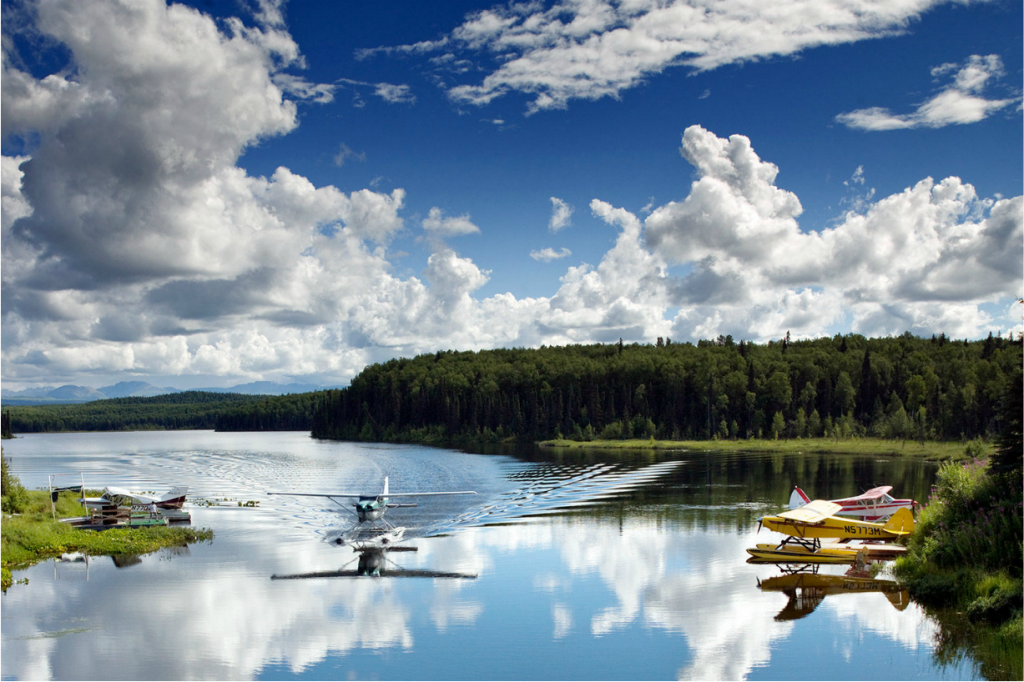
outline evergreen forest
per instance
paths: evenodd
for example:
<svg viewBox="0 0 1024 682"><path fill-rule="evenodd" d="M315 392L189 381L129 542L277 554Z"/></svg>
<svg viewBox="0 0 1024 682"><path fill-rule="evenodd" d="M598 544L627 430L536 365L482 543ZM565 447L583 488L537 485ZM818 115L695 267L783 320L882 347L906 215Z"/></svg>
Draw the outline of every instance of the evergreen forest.
<svg viewBox="0 0 1024 682"><path fill-rule="evenodd" d="M231 394L194 391L187 391L153 397L108 399L79 404L16 406L4 410L5 424L14 434L40 432L140 430L213 429L228 431L255 430L309 430L313 393L269 397L261 395Z"/></svg>
<svg viewBox="0 0 1024 682"><path fill-rule="evenodd" d="M311 429L313 437L346 440L427 442L532 441L563 437L578 440L644 438L675 440L871 436L907 440L956 440L999 435L1003 427L998 408L1009 381L1022 364L1022 342L996 337L975 341L906 335L871 339L858 335L756 344L725 337L693 344L660 339L654 344L581 345L468 352L445 351L368 366L347 388L316 393Z"/></svg>

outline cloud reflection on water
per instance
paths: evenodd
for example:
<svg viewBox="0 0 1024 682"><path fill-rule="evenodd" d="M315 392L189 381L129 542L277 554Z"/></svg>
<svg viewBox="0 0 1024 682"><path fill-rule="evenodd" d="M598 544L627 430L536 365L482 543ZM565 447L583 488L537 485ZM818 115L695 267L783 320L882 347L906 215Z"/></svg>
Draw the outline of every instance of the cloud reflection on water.
<svg viewBox="0 0 1024 682"><path fill-rule="evenodd" d="M93 565L91 582L49 583L33 579L31 589L12 590L6 597L4 625L4 674L24 679L154 677L154 671L128 659L115 671L107 656L95 656L96 638L83 633L41 640L68 601L103 619L101 645L123 652L145 651L155 647L183 653L162 663L161 676L182 679L217 677L249 679L271 665L283 665L296 675L327 659L358 650L414 650L425 619L414 612L421 601L429 605L428 619L437 633L455 636L452 627L476 625L488 609L501 609L492 596L511 576L505 564L525 565L515 555L533 556L541 570L530 580L536 593L549 601L549 638L563 640L585 623L593 637L608 637L637 626L682 636L678 674L683 679L742 679L769 662L774 643L791 635L793 625L772 620L783 604L784 595L759 592L751 567L744 562L744 548L754 540L749 535L678 528L642 518L619 520L573 516L541 518L532 523L476 529L458 535L418 541L419 552L398 555L401 566L479 572L478 582L431 580L424 596L407 590L401 581L369 578L270 582L267 567L285 572L299 565L317 569L327 559L337 566L348 553L334 549L334 559L319 546L296 542L274 552L258 537L247 535L234 551L240 556L261 556L258 572L249 560L190 579L189 558L162 562L147 556L144 568L163 574L141 578L140 566L118 572ZM875 632L910 648L929 647L935 633L915 604L900 614L879 595L853 595L849 598L829 598L820 610L846 627ZM596 609L578 585L595 577L604 587L612 605ZM140 609L152 609L161 618L133 618L129 627L110 622L110 616ZM22 599L32 599L34 619L25 619ZM515 617L502 611L493 615L499 619ZM117 585L93 590L115 580Z"/></svg>
<svg viewBox="0 0 1024 682"><path fill-rule="evenodd" d="M30 570L31 585L14 587L3 599L3 675L22 679L249 678L280 675L334 677L349 674L405 678L443 676L443 668L418 667L439 659L452 661L482 641L510 652L501 674L516 677L560 677L558 664L567 649L597 651L597 659L578 662L582 676L614 675L612 658L626 647L638 666L687 679L744 679L761 667L785 675L785 668L771 668L773 654L807 623L833 633L837 654L863 655L865 632L889 640L905 651L930 650L936 629L915 604L898 613L879 593L831 597L800 623L774 621L787 596L758 590L757 581L778 569L746 564L745 548L755 543L754 529L736 531L736 522L709 520L699 506L620 504L563 508L650 482L666 467L565 467L529 472L526 464L514 465L526 475L505 478L518 488L484 499L480 508L460 512L448 535L413 540L418 550L391 556L401 568L476 574L477 580L338 578L273 582L270 575L336 570L357 559L351 550L322 543L322 527L338 523L337 515L319 508L198 509L194 523L216 528L216 540L168 561L151 555L136 566L116 570L108 560L93 560L88 580L55 580L49 564ZM377 464L405 457L403 450L375 452ZM237 473L226 463L219 475L229 480ZM383 655L367 664L364 651ZM241 495L262 481L239 488ZM319 466L310 479L325 476Z"/></svg>

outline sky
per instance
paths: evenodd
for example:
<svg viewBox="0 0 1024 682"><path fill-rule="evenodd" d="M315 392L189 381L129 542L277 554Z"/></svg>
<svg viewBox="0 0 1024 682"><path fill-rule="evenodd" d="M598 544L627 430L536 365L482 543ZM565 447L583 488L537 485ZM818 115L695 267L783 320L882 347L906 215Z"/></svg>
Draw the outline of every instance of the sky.
<svg viewBox="0 0 1024 682"><path fill-rule="evenodd" d="M168 4L163 0L5 2L2 11L2 337L0 379L7 390L68 383L97 387L129 379L186 388L262 380L344 385L367 364L426 352L584 343L691 341L727 335L756 342L849 334L975 337L1024 331L1024 199L1022 195L1022 5L1019 1L859 0L659 0L516 2L287 3L264 0Z"/></svg>

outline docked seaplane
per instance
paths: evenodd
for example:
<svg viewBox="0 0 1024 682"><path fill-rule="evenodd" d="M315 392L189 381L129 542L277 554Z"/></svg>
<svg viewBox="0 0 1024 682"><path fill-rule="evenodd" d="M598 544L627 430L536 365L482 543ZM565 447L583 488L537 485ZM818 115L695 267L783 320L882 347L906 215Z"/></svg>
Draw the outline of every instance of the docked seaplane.
<svg viewBox="0 0 1024 682"><path fill-rule="evenodd" d="M759 544L747 551L756 562L852 563L859 555L869 554L877 557L892 556L904 549L877 543L898 539L910 535L914 526L913 514L906 508L899 509L883 524L836 516L842 508L838 503L822 500L815 500L796 509L788 510L775 515L762 517L758 525L788 536L781 544ZM849 540L869 541L870 544L848 545ZM836 542L822 543L822 539L829 539Z"/></svg>
<svg viewBox="0 0 1024 682"><path fill-rule="evenodd" d="M903 507L913 512L918 503L912 499L895 499L889 494L893 486L880 486L868 490L857 496L838 499L830 501L840 505L841 509L836 515L858 517L868 521L884 521ZM796 509L812 502L811 498L799 487L795 486L789 501L789 509Z"/></svg>
<svg viewBox="0 0 1024 682"><path fill-rule="evenodd" d="M185 503L188 490L187 486L176 487L163 494L153 495L132 492L126 489L108 486L101 497L91 498L84 497L79 501L89 509L99 509L114 506L129 506L143 508L153 505L160 510L181 510Z"/></svg>
<svg viewBox="0 0 1024 682"><path fill-rule="evenodd" d="M407 528L394 526L384 518L387 509L398 508L416 507L418 503L401 503L391 502L391 498L405 498L435 496L477 494L473 491L421 492L409 493L389 493L388 477L384 477L383 492L375 495L360 493L339 492L335 493L312 493L268 492L267 495L281 495L326 498L344 507L351 503L358 521L338 538L337 544L347 544L358 550L388 547L402 541ZM353 503L346 502L355 499Z"/></svg>

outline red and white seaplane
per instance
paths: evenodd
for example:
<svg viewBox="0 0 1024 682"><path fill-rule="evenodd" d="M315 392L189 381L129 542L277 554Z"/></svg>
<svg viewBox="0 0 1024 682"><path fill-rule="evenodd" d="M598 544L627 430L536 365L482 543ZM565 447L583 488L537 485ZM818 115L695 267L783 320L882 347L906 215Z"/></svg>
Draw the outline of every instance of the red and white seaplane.
<svg viewBox="0 0 1024 682"><path fill-rule="evenodd" d="M871 489L857 496L833 500L831 502L840 505L841 509L835 515L857 517L870 521L876 521L886 519L893 515L898 509L905 508L913 512L918 503L912 499L895 499L888 493L892 490L892 486L880 486ZM797 509L811 502L811 498L796 485L789 501L789 509Z"/></svg>

